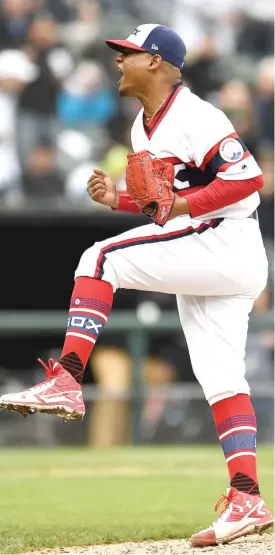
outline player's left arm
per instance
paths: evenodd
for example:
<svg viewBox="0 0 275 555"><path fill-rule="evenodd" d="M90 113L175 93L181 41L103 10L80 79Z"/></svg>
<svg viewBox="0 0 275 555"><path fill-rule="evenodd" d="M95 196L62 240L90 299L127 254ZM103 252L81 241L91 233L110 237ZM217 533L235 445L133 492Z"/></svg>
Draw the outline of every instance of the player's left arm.
<svg viewBox="0 0 275 555"><path fill-rule="evenodd" d="M196 217L224 208L246 198L263 187L264 182L261 170L254 158L236 132L226 116L222 112L212 108L201 118L202 124L190 136L193 162L203 171L208 170L213 174L213 181L206 187L183 197L176 196L175 202L171 212L170 219L179 215L186 214Z"/></svg>

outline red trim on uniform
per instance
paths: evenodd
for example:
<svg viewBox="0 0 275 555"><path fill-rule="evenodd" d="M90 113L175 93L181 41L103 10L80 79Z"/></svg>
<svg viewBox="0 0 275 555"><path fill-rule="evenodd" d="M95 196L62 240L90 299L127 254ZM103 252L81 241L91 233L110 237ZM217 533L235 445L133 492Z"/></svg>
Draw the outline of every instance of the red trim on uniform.
<svg viewBox="0 0 275 555"><path fill-rule="evenodd" d="M246 427L251 426L249 427L254 429L246 429L238 430L230 432L230 429L226 436L225 436L219 441L223 441L227 439L232 436L242 433L246 433L250 434L258 432L257 431L256 426L244 425L244 427ZM237 424L236 427L238 427ZM248 449L246 450L251 450L249 449ZM222 435L221 433L220 435Z"/></svg>
<svg viewBox="0 0 275 555"><path fill-rule="evenodd" d="M117 208L112 208L113 211L117 211L115 210L136 214L141 214L140 210L137 205L133 202L127 192L119 192L119 204ZM176 190L174 192L177 196L182 197L187 196L207 187L204 185L194 187ZM168 161L168 157L167 159L161 159L167 161Z"/></svg>
<svg viewBox="0 0 275 555"><path fill-rule="evenodd" d="M231 134L225 137L224 137L213 146L208 152L205 156L200 166L199 165L199 169L204 170L207 164L218 151L221 143L226 139L231 138L239 138L239 135L235 132Z"/></svg>
<svg viewBox="0 0 275 555"><path fill-rule="evenodd" d="M119 48L117 47L128 48L134 50L136 50L141 52L145 52L147 51L143 48L127 40L109 40L109 39L105 41L107 45L115 50L120 52Z"/></svg>
<svg viewBox="0 0 275 555"><path fill-rule="evenodd" d="M245 151L242 156L241 160L239 160L235 162L225 162L219 169L217 173L221 172L225 172L227 169L233 165L243 161L244 160L250 156L251 156L251 153L249 151Z"/></svg>
<svg viewBox="0 0 275 555"><path fill-rule="evenodd" d="M119 197L119 202L118 206L115 210L123 211L124 212L128 212L136 214L140 214L140 210L138 207L132 200L128 193L123 191L118 191Z"/></svg>
<svg viewBox="0 0 275 555"><path fill-rule="evenodd" d="M167 157L159 158L163 161L167 163L172 163L170 164L176 165L184 163L182 160L174 156L170 156L172 157Z"/></svg>
<svg viewBox="0 0 275 555"><path fill-rule="evenodd" d="M243 452L248 452L255 456L255 450L247 448L241 448L243 449L238 449L227 454L228 455L224 455L225 457L225 459L227 459L236 454L240 454L240 457ZM224 438L224 439L220 441L223 441L227 438ZM252 430L251 433L253 433ZM229 463L231 462L230 460Z"/></svg>
<svg viewBox="0 0 275 555"><path fill-rule="evenodd" d="M189 167L196 168L196 164L193 161L185 162L177 157L173 156L175 157L161 157L160 159L167 163L172 163L173 165L184 164Z"/></svg>
<svg viewBox="0 0 275 555"><path fill-rule="evenodd" d="M124 246L124 245L128 247L135 246L135 244L141 244L144 240L144 242L148 241L148 244L158 238L161 243L161 239L174 238L181 237L190 232L194 232L198 233L205 229L205 230L213 227L218 220L217 218L212 218L209 223L203 222L197 227L189 226L187 228L181 229L175 231L162 234L153 234L149 236L145 236L129 238L124 240L108 244L101 251L98 257L94 277L95 279L99 279L101 271L101 263L105 256L105 252L108 251L114 247L118 248Z"/></svg>
<svg viewBox="0 0 275 555"><path fill-rule="evenodd" d="M146 128L144 125L144 130L149 140L150 140L161 122L162 122L165 116L171 107L174 101L179 93L184 87L185 86L181 85L175 90L173 89L166 102L158 111L148 125L146 122Z"/></svg>
<svg viewBox="0 0 275 555"><path fill-rule="evenodd" d="M263 176L261 175L253 178L242 180L225 180L220 178L216 178L207 186L202 190L189 195L188 200L191 217L198 217L216 210L222 209L230 205L240 201L246 198L263 187L264 183Z"/></svg>
<svg viewBox="0 0 275 555"><path fill-rule="evenodd" d="M136 214L140 214L140 210L136 204L132 201L127 191L118 190L119 200L119 204L117 208L112 208L112 210L118 210L123 212L127 212ZM164 162L174 164L172 165L183 164L182 160L174 156L170 156L172 157L165 157L160 159L164 161ZM192 190L194 193L194 188Z"/></svg>
<svg viewBox="0 0 275 555"><path fill-rule="evenodd" d="M95 332L94 333L90 333L86 331L79 327L72 327L68 326L67 330L67 334L68 332L73 333L79 333L85 337L94 339L96 343L97 337L97 336ZM107 322L102 320L104 326L106 324L106 323ZM76 314L74 315L78 317L78 313L74 313ZM91 317L92 319L92 316Z"/></svg>
<svg viewBox="0 0 275 555"><path fill-rule="evenodd" d="M146 239L153 240L153 239L164 238L171 238L180 234L189 232L190 231L194 229L198 231L206 225L206 224L203 221L199 226L195 228L192 226L187 226L189 227L183 229L179 229L175 231L169 232L162 234L154 234L147 236L143 236L130 238L122 240L117 242L111 243L102 250L113 248L111 247L115 246L117 247L125 245L131 246L131 245L141 241L146 241ZM211 226L211 223L215 221L214 219L207 225Z"/></svg>
<svg viewBox="0 0 275 555"><path fill-rule="evenodd" d="M97 259L96 267L94 277L95 279L99 279L101 270L101 263L104 257L104 255L102 251L101 251Z"/></svg>
<svg viewBox="0 0 275 555"><path fill-rule="evenodd" d="M206 185L201 185L194 187L190 188L190 187L183 189L182 189L175 191L174 189L175 194L180 197L184 197L192 194L202 189L205 189Z"/></svg>

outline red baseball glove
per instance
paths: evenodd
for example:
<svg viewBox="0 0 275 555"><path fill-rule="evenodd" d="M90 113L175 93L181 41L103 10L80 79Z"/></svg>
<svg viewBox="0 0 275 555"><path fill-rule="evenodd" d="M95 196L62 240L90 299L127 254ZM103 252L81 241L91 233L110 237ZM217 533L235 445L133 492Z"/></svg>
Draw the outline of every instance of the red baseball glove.
<svg viewBox="0 0 275 555"><path fill-rule="evenodd" d="M126 179L127 191L132 200L139 208L142 212L150 216L155 223L162 226L167 222L175 200L175 195L172 191L174 180L174 168L172 164L163 162L161 159L152 159L148 151L144 150L136 153L127 154L128 164L126 171Z"/></svg>

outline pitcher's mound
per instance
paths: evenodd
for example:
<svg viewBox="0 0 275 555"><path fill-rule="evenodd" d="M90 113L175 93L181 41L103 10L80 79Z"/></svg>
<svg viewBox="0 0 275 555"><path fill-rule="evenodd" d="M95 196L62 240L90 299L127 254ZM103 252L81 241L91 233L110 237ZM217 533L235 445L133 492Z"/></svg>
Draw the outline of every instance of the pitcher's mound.
<svg viewBox="0 0 275 555"><path fill-rule="evenodd" d="M199 548L192 548L188 540L174 540L137 542L133 542L118 544L83 547L48 549L35 553L27 554L30 555L198 555L206 553L220 555L247 555L259 555L274 554L275 551L273 534L266 534L262 536L256 535L237 540L227 545L213 547Z"/></svg>

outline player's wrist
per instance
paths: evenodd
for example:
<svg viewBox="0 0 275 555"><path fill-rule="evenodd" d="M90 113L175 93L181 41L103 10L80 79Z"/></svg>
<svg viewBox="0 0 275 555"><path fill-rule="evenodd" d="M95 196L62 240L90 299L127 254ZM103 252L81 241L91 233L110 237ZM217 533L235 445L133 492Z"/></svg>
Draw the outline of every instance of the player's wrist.
<svg viewBox="0 0 275 555"><path fill-rule="evenodd" d="M190 214L190 208L186 198L175 195L175 199L169 218L169 220L181 215Z"/></svg>
<svg viewBox="0 0 275 555"><path fill-rule="evenodd" d="M116 191L114 195L114 199L111 205L111 207L114 211L115 210L119 208L119 204L120 200L118 191Z"/></svg>

